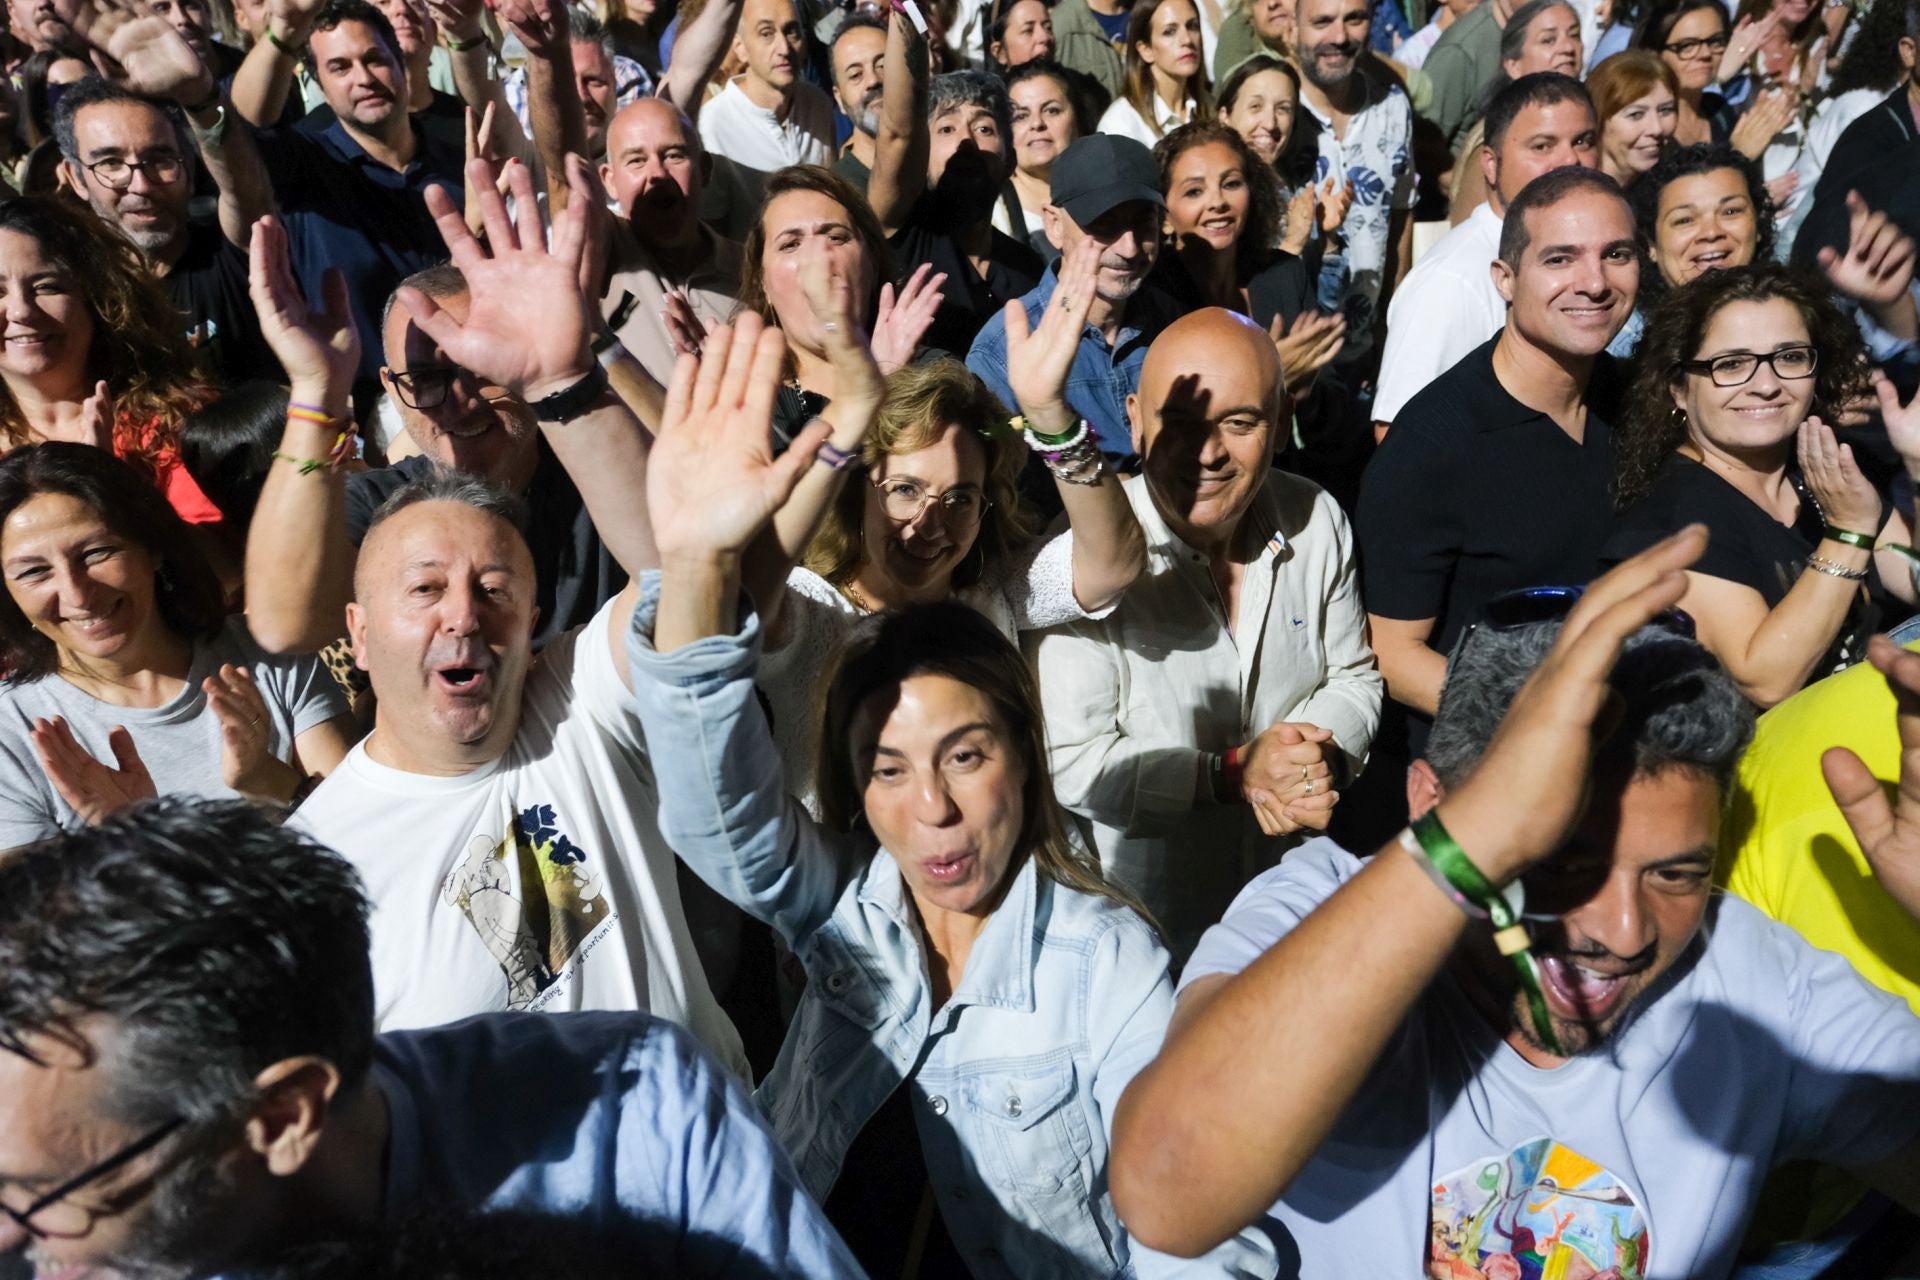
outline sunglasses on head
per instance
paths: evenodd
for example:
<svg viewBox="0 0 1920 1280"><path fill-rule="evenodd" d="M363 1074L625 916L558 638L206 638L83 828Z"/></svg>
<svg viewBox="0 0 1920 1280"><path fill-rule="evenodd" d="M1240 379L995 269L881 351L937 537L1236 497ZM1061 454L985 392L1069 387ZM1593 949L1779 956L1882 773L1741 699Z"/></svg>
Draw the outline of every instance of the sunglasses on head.
<svg viewBox="0 0 1920 1280"><path fill-rule="evenodd" d="M1587 587L1580 585L1525 588L1504 593L1490 599L1483 605L1480 617L1467 628L1468 632L1483 626L1500 632L1541 623L1564 620L1583 596ZM1696 628L1691 616L1676 608L1670 608L1650 619L1648 624L1687 639L1696 638Z"/></svg>

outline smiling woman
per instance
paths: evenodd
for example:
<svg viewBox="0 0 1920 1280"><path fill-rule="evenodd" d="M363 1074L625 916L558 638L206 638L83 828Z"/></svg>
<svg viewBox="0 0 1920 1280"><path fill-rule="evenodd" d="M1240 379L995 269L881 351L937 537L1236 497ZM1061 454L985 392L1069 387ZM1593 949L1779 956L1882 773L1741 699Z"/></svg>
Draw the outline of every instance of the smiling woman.
<svg viewBox="0 0 1920 1280"><path fill-rule="evenodd" d="M315 657L273 658L255 645L239 618L226 618L217 579L187 527L134 467L88 445L49 443L22 447L0 462L0 568L7 588L0 600L0 665L7 672L0 708L0 851L104 818L130 802L162 793L286 802L314 775L330 771L351 745L351 721L338 689Z"/></svg>

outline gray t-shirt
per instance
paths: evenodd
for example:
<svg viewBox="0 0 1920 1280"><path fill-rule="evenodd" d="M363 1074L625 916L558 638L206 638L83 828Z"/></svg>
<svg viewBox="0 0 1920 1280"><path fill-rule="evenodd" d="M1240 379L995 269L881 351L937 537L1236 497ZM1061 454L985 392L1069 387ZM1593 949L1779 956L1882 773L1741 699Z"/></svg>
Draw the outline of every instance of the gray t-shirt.
<svg viewBox="0 0 1920 1280"><path fill-rule="evenodd" d="M1606 1047L1549 1070L1532 1066L1493 1032L1449 972L1437 977L1403 1023L1320 1149L1272 1209L1286 1275L1329 1279L1467 1273L1454 1259L1488 1276L1595 1275L1691 1280L1728 1275L1762 1180L1775 1163L1800 1157L1853 1167L1892 1157L1920 1137L1920 1022L1902 1001L1868 985L1839 955L1821 952L1739 899L1719 896L1711 905L1703 932ZM1244 970L1360 869L1361 861L1324 837L1308 843L1250 884L1197 948L1182 981Z"/></svg>
<svg viewBox="0 0 1920 1280"><path fill-rule="evenodd" d="M58 795L39 764L29 735L36 719L64 715L80 744L102 762L114 762L107 735L115 725L126 726L161 795L230 799L235 793L223 783L221 728L200 686L224 662L248 667L267 704L271 751L277 759L290 760L295 737L348 710L343 693L315 656L271 656L254 642L241 619L234 617L213 639L195 645L192 669L181 695L156 708L123 707L97 700L55 674L28 684L0 686L0 850L14 848L81 825L79 817Z"/></svg>

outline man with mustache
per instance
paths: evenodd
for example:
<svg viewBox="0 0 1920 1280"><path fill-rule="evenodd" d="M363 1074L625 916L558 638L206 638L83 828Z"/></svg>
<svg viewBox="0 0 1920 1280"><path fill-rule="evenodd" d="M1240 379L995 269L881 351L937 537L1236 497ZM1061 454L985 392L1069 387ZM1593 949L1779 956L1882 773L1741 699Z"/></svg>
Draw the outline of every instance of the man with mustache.
<svg viewBox="0 0 1920 1280"><path fill-rule="evenodd" d="M11 34L25 43L32 52L54 50L85 58L85 45L69 22L69 14L63 13L54 0L6 0Z"/></svg>
<svg viewBox="0 0 1920 1280"><path fill-rule="evenodd" d="M1039 281L1045 265L1028 245L994 228L991 215L1013 165L1011 106L1003 84L984 73L969 70L946 73L929 83L929 48L912 23L898 15L889 25L883 71L884 92L867 199L892 242L901 279L907 279L922 263L946 277L939 309L922 342L928 347L954 353L968 351L983 325L1010 300L1029 292Z"/></svg>
<svg viewBox="0 0 1920 1280"><path fill-rule="evenodd" d="M159 15L115 22L100 8L88 39L110 43L119 56L107 62L116 79L90 77L68 88L56 107L53 124L70 184L99 218L139 249L181 314L189 341L208 373L226 382L278 376L278 363L265 343L247 293L246 247L253 222L275 208L251 130L231 120L232 108L211 69L172 24ZM214 220L196 220L189 215L196 150L220 194ZM179 108L170 115L163 102Z"/></svg>
<svg viewBox="0 0 1920 1280"><path fill-rule="evenodd" d="M852 126L850 136L832 168L864 192L875 160L875 137L879 130L879 115L883 90L883 71L887 42L887 24L877 18L855 12L847 17L836 32L830 52L835 99Z"/></svg>
<svg viewBox="0 0 1920 1280"><path fill-rule="evenodd" d="M1115 1121L1111 1183L1117 1208L1139 1241L1193 1257L1258 1218L1279 1227L1288 1276L1481 1275L1552 1275L1702 1277L1730 1275L1768 1168L1796 1158L1832 1161L1913 1209L1920 1199L1920 1018L1853 969L1711 884L1725 790L1752 729L1752 708L1673 606L1708 539L1697 524L1593 582L1584 592L1508 596L1456 648L1426 757L1407 778L1414 823L1365 862L1329 841L1312 842L1249 886L1187 965L1165 1048L1126 1090ZM1879 638L1871 658L1899 692L1904 759L1898 807L1852 753L1830 752L1824 773L1868 855L1920 914L1912 869L1920 863L1920 660Z"/></svg>
<svg viewBox="0 0 1920 1280"><path fill-rule="evenodd" d="M1295 49L1302 80L1298 127L1314 147L1295 144L1294 153L1313 165L1312 179L1324 189L1329 177L1352 184L1355 196L1336 235L1342 245L1346 279L1335 286L1323 278L1321 304L1344 312L1347 318L1346 339L1337 361L1350 366L1373 351L1376 319L1392 290L1411 265L1413 206L1417 195L1411 151L1413 110L1403 89L1375 68L1369 50L1373 14L1369 0L1299 0L1295 14Z"/></svg>
<svg viewBox="0 0 1920 1280"><path fill-rule="evenodd" d="M1124 484L1147 540L1148 568L1107 616L1032 635L1027 641L1045 711L1052 772L1059 801L1077 814L1106 875L1136 892L1150 909L1176 962L1182 962L1247 881L1277 862L1296 832L1325 829L1338 793L1365 762L1384 691L1367 641L1348 522L1331 496L1311 482L1272 468L1277 438L1291 420L1278 355L1269 335L1244 317L1212 307L1181 317L1154 341L1128 409L1144 470Z"/></svg>

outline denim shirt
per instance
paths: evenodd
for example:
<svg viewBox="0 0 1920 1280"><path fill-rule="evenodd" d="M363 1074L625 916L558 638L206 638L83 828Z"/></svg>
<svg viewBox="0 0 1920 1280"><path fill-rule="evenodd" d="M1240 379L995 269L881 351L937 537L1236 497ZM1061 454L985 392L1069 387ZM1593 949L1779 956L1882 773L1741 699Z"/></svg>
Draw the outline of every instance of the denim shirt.
<svg viewBox="0 0 1920 1280"><path fill-rule="evenodd" d="M756 1096L810 1192L824 1201L855 1138L894 1090L905 1082L934 1193L949 1232L976 1277L1272 1276L1278 1268L1265 1237L1249 1233L1196 1262L1169 1258L1130 1244L1109 1195L1107 1169L1111 1116L1125 1086L1158 1052L1173 1007L1168 954L1141 918L1109 900L1072 891L1039 876L1028 858L973 948L960 984L944 1007L934 1008L922 935L896 861L869 838L825 832L792 797L752 684L761 640L759 619L746 611L738 635L709 637L662 656L651 645L659 575L645 574L628 644L634 692L649 741L677 745L655 753L662 831L681 857L716 890L782 934L810 979L778 1060Z"/></svg>

